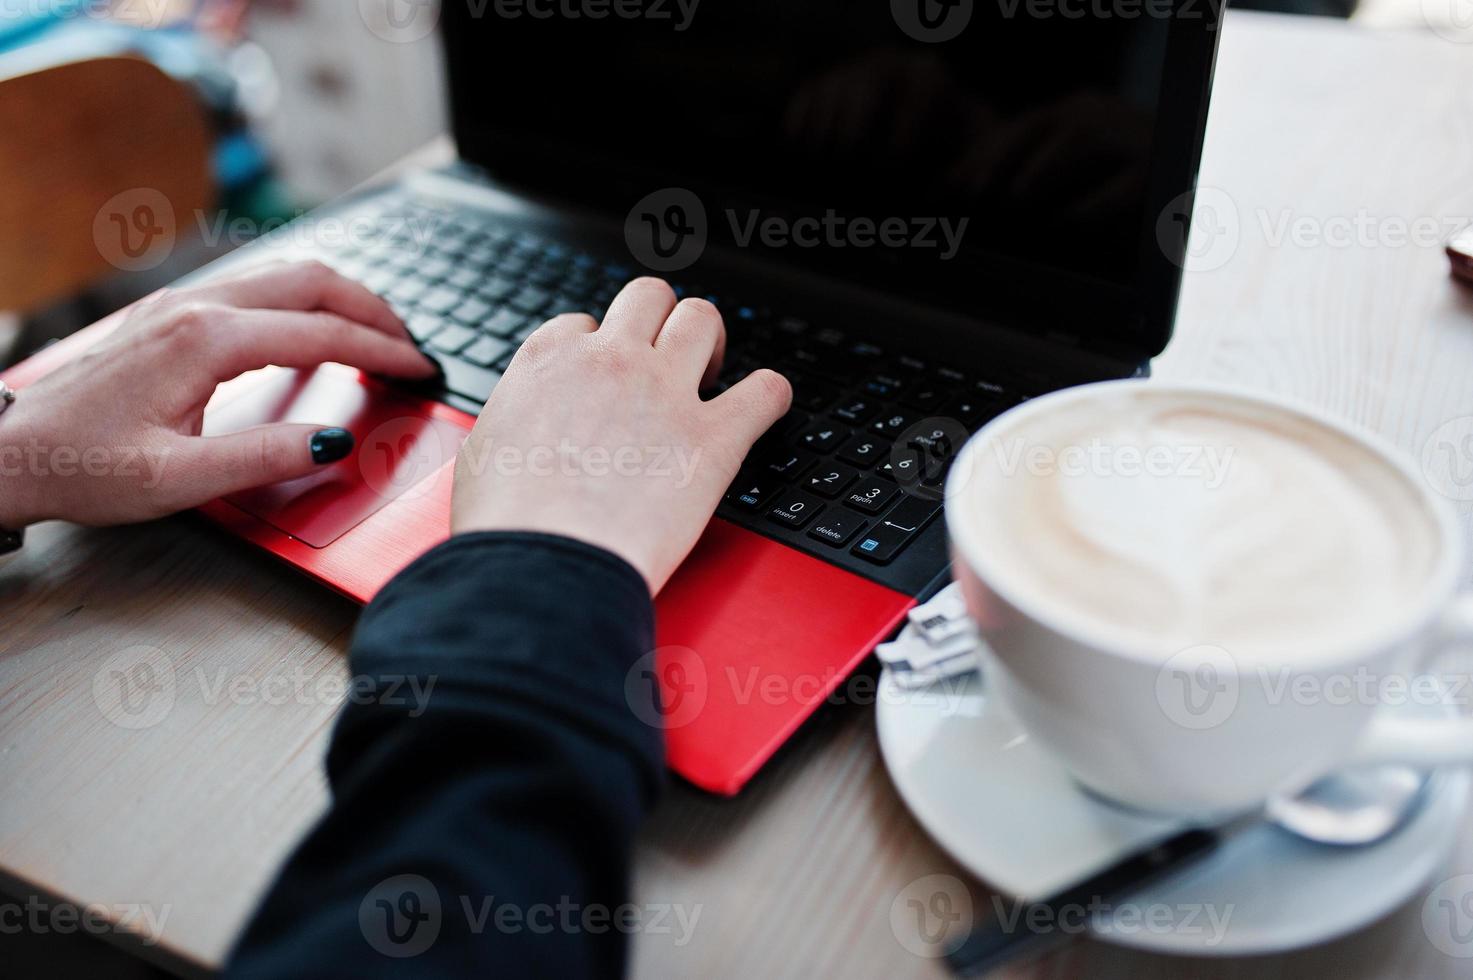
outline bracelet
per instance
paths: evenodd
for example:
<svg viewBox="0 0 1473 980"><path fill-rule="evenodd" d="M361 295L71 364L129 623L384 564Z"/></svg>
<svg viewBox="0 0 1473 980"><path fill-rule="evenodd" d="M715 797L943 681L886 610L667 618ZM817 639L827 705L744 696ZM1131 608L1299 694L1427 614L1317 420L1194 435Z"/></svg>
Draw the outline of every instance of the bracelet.
<svg viewBox="0 0 1473 980"><path fill-rule="evenodd" d="M12 531L4 528L0 528L0 556L8 555L21 549L24 543L24 529ZM0 416L4 413L16 399L16 391L0 379Z"/></svg>

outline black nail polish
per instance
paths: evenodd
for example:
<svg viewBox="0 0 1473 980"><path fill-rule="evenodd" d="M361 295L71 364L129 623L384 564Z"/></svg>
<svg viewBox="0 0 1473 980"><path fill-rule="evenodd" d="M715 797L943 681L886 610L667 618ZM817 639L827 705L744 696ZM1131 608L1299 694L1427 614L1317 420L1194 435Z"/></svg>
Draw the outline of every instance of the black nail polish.
<svg viewBox="0 0 1473 980"><path fill-rule="evenodd" d="M310 448L314 462L321 465L337 462L345 458L351 453L354 446L354 436L348 431L341 428L329 428L314 433L310 442Z"/></svg>

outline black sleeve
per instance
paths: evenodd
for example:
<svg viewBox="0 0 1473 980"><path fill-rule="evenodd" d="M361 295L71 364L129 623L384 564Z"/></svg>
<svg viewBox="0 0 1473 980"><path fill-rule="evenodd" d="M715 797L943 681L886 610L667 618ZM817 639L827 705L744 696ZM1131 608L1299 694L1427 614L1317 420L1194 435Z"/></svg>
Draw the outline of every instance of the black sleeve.
<svg viewBox="0 0 1473 980"><path fill-rule="evenodd" d="M608 552L564 538L522 533L484 533L457 537L424 556L386 587L361 618L351 653L352 684L327 755L332 807L285 866L231 957L226 975L240 977L512 976L609 977L621 975L634 908L627 905L630 851L637 826L663 782L661 731L649 724L657 695L638 664L653 648L653 612L646 584L632 567Z"/></svg>

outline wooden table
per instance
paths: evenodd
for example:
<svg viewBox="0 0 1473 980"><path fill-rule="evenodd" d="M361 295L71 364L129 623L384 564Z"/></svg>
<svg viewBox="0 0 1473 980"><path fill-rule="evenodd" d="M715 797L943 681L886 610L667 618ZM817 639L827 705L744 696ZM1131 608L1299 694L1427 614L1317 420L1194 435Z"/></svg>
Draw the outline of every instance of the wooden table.
<svg viewBox="0 0 1473 980"><path fill-rule="evenodd" d="M187 516L145 527L95 531L57 525L36 528L23 555L0 567L0 863L11 888L34 888L81 903L143 904L166 917L161 944L146 952L182 972L217 965L276 867L327 803L321 762L337 696L313 685L341 679L356 608ZM1213 227L1238 234L1230 259L1187 276L1177 337L1156 368L1160 377L1219 379L1301 396L1419 453L1438 426L1473 412L1473 292L1452 284L1438 246L1397 244L1392 223L1473 214L1473 51L1426 35L1367 33L1333 22L1234 14L1225 29L1202 184L1216 189ZM908 883L935 872L967 880L976 905L989 908L986 888L965 876L917 827L893 791L877 754L872 709L850 706L825 714L738 801L718 801L676 786L649 825L637 862L637 901L701 906L693 939L642 934L635 945L635 976L750 976L940 977L940 965L907 951L889 925L891 904ZM1440 954L1423 934L1420 898L1356 936L1291 956L1222 962L1165 959L1086 942L1017 971L1027 976L1468 976L1469 962ZM110 722L93 686L138 646L154 647L172 667L171 707L152 727L129 729ZM1338 244L1336 228L1362 214L1375 226L1364 243ZM1473 833L1467 834L1447 875L1473 870ZM1275 238L1286 217L1302 229L1295 238Z"/></svg>

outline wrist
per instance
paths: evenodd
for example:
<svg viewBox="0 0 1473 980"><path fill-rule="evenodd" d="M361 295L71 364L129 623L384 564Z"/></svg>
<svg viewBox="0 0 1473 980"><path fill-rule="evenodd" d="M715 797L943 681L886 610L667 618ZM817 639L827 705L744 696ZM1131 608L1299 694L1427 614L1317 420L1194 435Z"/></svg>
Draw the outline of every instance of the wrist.
<svg viewBox="0 0 1473 980"><path fill-rule="evenodd" d="M26 447L36 442L23 395L15 400L0 416L0 529L13 532L20 531L43 518L38 505L41 495L38 486L41 478L35 467L27 465Z"/></svg>

